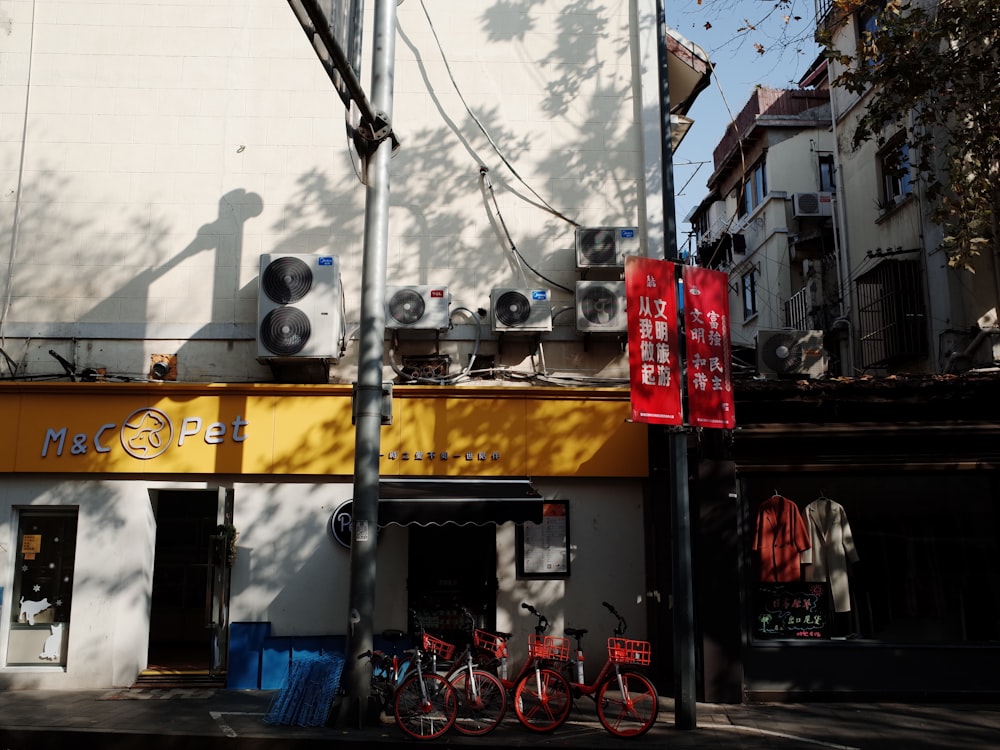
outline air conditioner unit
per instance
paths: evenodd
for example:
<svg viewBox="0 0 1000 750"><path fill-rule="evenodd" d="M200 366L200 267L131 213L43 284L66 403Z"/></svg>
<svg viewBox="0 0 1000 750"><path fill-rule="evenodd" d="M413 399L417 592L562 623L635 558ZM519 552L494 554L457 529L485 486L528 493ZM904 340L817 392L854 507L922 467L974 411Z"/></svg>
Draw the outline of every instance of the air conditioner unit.
<svg viewBox="0 0 1000 750"><path fill-rule="evenodd" d="M491 327L494 332L543 332L552 330L551 292L546 289L530 289L494 288L491 292Z"/></svg>
<svg viewBox="0 0 1000 750"><path fill-rule="evenodd" d="M766 377L795 376L820 377L826 374L828 361L827 353L823 347L823 332L783 329L774 330L762 329L757 332L757 368L760 374Z"/></svg>
<svg viewBox="0 0 1000 750"><path fill-rule="evenodd" d="M450 328L450 293L446 286L414 285L416 286L387 286L385 296L385 325L387 329L408 329L441 330Z"/></svg>
<svg viewBox="0 0 1000 750"><path fill-rule="evenodd" d="M262 254L259 259L258 317L257 326L257 358L299 358L338 359L344 331L343 314L343 295L337 257L329 255L297 254Z"/></svg>
<svg viewBox="0 0 1000 750"><path fill-rule="evenodd" d="M577 228L575 235L576 241L577 268L606 267L620 268L624 266L625 255L636 255L640 254L639 233L636 227L594 227L592 228Z"/></svg>
<svg viewBox="0 0 1000 750"><path fill-rule="evenodd" d="M577 281L575 294L577 330L581 332L594 333L604 332L613 333L621 333L627 330L625 282L621 281Z"/></svg>
<svg viewBox="0 0 1000 750"><path fill-rule="evenodd" d="M795 218L806 217L827 217L833 215L833 201L831 192L813 192L809 193L793 193L793 214Z"/></svg>

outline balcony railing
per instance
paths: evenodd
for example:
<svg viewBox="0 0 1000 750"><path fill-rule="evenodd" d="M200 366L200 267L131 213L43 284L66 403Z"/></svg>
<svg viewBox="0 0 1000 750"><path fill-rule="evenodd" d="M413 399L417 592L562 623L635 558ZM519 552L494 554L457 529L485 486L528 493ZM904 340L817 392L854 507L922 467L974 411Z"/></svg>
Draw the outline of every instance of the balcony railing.
<svg viewBox="0 0 1000 750"><path fill-rule="evenodd" d="M808 289L804 287L787 301L784 306L785 326L797 330L810 330L814 329L811 311L811 300Z"/></svg>

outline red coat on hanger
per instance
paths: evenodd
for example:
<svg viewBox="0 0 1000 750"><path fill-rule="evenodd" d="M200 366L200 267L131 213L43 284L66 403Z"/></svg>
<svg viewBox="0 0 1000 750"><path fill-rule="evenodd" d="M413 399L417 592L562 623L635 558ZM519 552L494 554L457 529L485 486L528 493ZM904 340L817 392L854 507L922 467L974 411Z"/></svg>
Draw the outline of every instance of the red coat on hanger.
<svg viewBox="0 0 1000 750"><path fill-rule="evenodd" d="M753 549L760 553L760 580L772 582L776 581L783 582L800 580L800 554L811 547L807 528L800 512L794 502L780 495L775 495L762 503L758 512Z"/></svg>

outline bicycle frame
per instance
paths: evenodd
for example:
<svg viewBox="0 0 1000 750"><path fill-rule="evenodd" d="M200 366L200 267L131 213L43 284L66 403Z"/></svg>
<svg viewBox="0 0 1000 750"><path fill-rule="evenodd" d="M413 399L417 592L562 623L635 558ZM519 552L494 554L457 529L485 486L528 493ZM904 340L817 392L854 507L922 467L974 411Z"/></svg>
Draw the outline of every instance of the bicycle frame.
<svg viewBox="0 0 1000 750"><path fill-rule="evenodd" d="M509 679L506 643L510 634L487 634L481 631L488 638L499 639L492 650L486 648L499 663L501 684L513 696L514 709L519 721L527 728L537 732L549 732L565 722L571 707L568 682L557 670L550 667L548 659L543 656L550 641L543 634L549 627L548 619L526 602L521 608L527 609L538 618L534 639L529 639L529 653L513 680Z"/></svg>
<svg viewBox="0 0 1000 750"><path fill-rule="evenodd" d="M529 653L513 679L509 679L509 658L507 654L506 644L508 639L507 634L497 633L490 633L490 635L501 639L505 646L501 655L494 658L499 662L500 674L497 675L501 682L508 691L512 690L518 683L522 679L533 671L537 671L551 666L549 662L538 658ZM535 634L541 636L548 628L548 621L541 615L539 622L535 627Z"/></svg>
<svg viewBox="0 0 1000 750"><path fill-rule="evenodd" d="M385 706L389 705L396 690L408 677L414 674L422 676L425 670L423 664L427 657L419 648L403 650L403 656L411 658L405 659L396 653L388 654L379 650L369 651L359 655L359 659L367 657L373 665L372 676L370 680L371 689L381 698ZM425 687L422 691L424 700L428 698ZM383 671L381 675L377 673L379 669Z"/></svg>
<svg viewBox="0 0 1000 750"><path fill-rule="evenodd" d="M620 665L608 659L604 664L595 679L590 683L570 679L570 684L574 694L590 698L596 701L596 694L598 690L610 675L614 672L621 688L621 678ZM569 662L568 665L572 665L576 662Z"/></svg>
<svg viewBox="0 0 1000 750"><path fill-rule="evenodd" d="M394 634L393 654L389 656L383 652L370 650L360 655L359 659L367 657L372 665L372 674L370 681L372 692L381 700L383 717L391 704L396 723L404 733L416 739L431 739L441 736L453 726L456 717L457 703L451 685L439 675L427 668L432 664L428 653L419 646L403 651L404 657L409 657L409 661L401 661L395 652L395 642L401 638L401 631L386 631Z"/></svg>
<svg viewBox="0 0 1000 750"><path fill-rule="evenodd" d="M658 712L658 698L655 688L648 678L638 672L628 669L629 664L648 665L650 661L649 642L625 639L626 624L624 619L607 601L602 603L618 620L613 637L608 640L608 658L592 682L586 683L583 670L584 658L582 639L587 630L567 629L566 634L576 639L575 658L564 665L564 672L568 674L573 697L586 696L594 702L601 724L611 734L622 737L636 737L645 734L655 722Z"/></svg>

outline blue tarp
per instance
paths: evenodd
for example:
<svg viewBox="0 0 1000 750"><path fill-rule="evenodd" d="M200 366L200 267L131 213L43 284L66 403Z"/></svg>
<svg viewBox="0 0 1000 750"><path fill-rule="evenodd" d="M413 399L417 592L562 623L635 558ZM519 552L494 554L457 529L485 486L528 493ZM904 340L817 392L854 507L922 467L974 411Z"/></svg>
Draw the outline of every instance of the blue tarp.
<svg viewBox="0 0 1000 750"><path fill-rule="evenodd" d="M285 684L274 698L264 719L264 723L276 725L316 727L327 725L332 706L337 694L344 665L344 658L339 653L302 655L293 662Z"/></svg>

